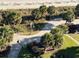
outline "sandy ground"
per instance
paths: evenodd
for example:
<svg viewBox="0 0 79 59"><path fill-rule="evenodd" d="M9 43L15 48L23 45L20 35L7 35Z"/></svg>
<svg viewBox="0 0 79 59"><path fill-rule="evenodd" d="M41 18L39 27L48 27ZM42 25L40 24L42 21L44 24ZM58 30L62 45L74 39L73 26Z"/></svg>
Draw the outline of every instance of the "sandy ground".
<svg viewBox="0 0 79 59"><path fill-rule="evenodd" d="M0 5L0 9L4 10L9 9L31 9L38 8L42 5L43 5L43 4L40 5ZM76 3L71 3L67 4L61 3L63 4L44 4L44 5L49 6L53 6L52 5L56 7L63 6L76 6L78 4Z"/></svg>
<svg viewBox="0 0 79 59"><path fill-rule="evenodd" d="M28 8L26 9L31 8L29 9L33 8L37 8L41 6L42 5L50 6L53 5L56 7L61 6L76 6L79 2L78 0L61 0L63 1L59 0L0 0L0 9L4 9L2 10L9 9L24 9Z"/></svg>
<svg viewBox="0 0 79 59"><path fill-rule="evenodd" d="M75 19L74 22L71 23L75 24L79 24L79 19Z"/></svg>

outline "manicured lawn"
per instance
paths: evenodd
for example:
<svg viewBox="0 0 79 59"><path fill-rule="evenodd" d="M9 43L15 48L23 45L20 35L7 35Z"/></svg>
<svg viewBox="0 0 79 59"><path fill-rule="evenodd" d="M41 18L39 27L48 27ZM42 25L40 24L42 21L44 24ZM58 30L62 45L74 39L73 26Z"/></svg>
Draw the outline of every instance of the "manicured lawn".
<svg viewBox="0 0 79 59"><path fill-rule="evenodd" d="M69 47L78 46L75 42L68 37L64 35L63 45L61 46L62 47L54 51L51 51L42 55L43 58L49 58L54 52L59 50L68 48Z"/></svg>
<svg viewBox="0 0 79 59"><path fill-rule="evenodd" d="M69 36L64 35L64 39L63 44L61 48L62 49L69 48L67 47L77 46L77 44L72 40L70 39L72 38L67 37Z"/></svg>
<svg viewBox="0 0 79 59"><path fill-rule="evenodd" d="M71 37L78 41L79 41L79 34L69 34Z"/></svg>

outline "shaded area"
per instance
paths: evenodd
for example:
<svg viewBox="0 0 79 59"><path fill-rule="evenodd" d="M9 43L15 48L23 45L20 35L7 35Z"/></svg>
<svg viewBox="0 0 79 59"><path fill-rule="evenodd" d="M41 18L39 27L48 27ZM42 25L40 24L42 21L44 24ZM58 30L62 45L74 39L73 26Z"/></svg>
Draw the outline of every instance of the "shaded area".
<svg viewBox="0 0 79 59"><path fill-rule="evenodd" d="M8 56L9 58L14 58L17 57L19 54L23 55L28 54L29 55L27 52L20 52L20 51L23 51L24 49L23 47L25 47L26 46L26 44L30 44L31 42L40 42L40 36L39 37L37 36L38 37L26 38L26 37L21 37L20 39L23 39L23 40L19 40L19 42L17 42L16 44L12 44L12 46L11 46L11 50ZM27 51L29 52L27 49L25 49ZM22 48L23 50L20 49ZM26 53L24 54L24 53ZM20 53L19 53L20 52ZM23 54L22 53L23 53ZM29 57L30 57L30 56Z"/></svg>
<svg viewBox="0 0 79 59"><path fill-rule="evenodd" d="M36 51L33 51L32 48L27 45L28 46L22 47L22 50L20 52L18 57L21 58L40 58L41 56L40 57L41 52L38 47L34 48L36 49ZM37 49L38 49L39 50L37 50Z"/></svg>
<svg viewBox="0 0 79 59"><path fill-rule="evenodd" d="M79 46L75 47L68 47L70 48L60 50L54 53L55 54L50 57L53 58L79 58Z"/></svg>
<svg viewBox="0 0 79 59"><path fill-rule="evenodd" d="M34 17L30 15L28 16L23 16L22 19L22 23L25 23L25 21L34 20Z"/></svg>
<svg viewBox="0 0 79 59"><path fill-rule="evenodd" d="M76 24L71 24L73 25L69 25L69 33L72 33L79 32L79 24L74 25Z"/></svg>
<svg viewBox="0 0 79 59"><path fill-rule="evenodd" d="M35 37L31 38L24 38L24 40L20 42L20 45L24 47L21 48L21 50L18 56L18 57L25 58L38 58L42 56L40 56L43 52L43 50L41 44L39 43L40 41L40 37ZM27 44L27 45L26 46L26 44ZM40 47L40 48L39 49L39 47Z"/></svg>
<svg viewBox="0 0 79 59"><path fill-rule="evenodd" d="M32 29L36 31L37 30L50 30L55 26L53 24L47 23L35 23L32 27L34 28ZM30 28L30 25L29 26Z"/></svg>
<svg viewBox="0 0 79 59"><path fill-rule="evenodd" d="M0 51L0 57L2 58L3 57L7 57L7 53L8 54L10 50L10 46L8 46L7 45L6 50Z"/></svg>
<svg viewBox="0 0 79 59"><path fill-rule="evenodd" d="M44 18L49 21L49 20L58 21L62 20L62 16L61 15L51 16L48 15Z"/></svg>
<svg viewBox="0 0 79 59"><path fill-rule="evenodd" d="M21 40L19 44L21 45L25 45L30 43L33 42L40 42L41 39L40 38L42 37L38 36L36 37L28 38L24 38L22 41Z"/></svg>

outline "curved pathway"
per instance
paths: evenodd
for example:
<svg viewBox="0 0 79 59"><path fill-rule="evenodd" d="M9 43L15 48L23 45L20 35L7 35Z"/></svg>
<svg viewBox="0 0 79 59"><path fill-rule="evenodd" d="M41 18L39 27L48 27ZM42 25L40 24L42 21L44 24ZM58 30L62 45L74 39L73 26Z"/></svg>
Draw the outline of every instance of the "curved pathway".
<svg viewBox="0 0 79 59"><path fill-rule="evenodd" d="M51 31L50 30L54 27L58 25L63 24L66 22L61 20L59 21L48 21L44 28L38 33L34 35L31 35L27 36L18 34L14 34L13 41L10 43L11 47L10 53L8 54L8 58L14 58L18 57L18 55L20 51L22 46L24 46L24 45L34 41L39 42L40 41L40 37L46 33ZM17 43L18 39L20 42L21 43Z"/></svg>

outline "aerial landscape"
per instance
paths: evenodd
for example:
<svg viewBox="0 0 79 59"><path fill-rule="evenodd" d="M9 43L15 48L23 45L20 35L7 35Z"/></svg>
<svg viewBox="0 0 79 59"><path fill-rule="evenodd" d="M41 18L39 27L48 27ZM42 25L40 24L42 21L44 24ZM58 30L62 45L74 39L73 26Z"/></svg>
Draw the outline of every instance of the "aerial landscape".
<svg viewBox="0 0 79 59"><path fill-rule="evenodd" d="M0 0L0 58L79 58L79 0Z"/></svg>

